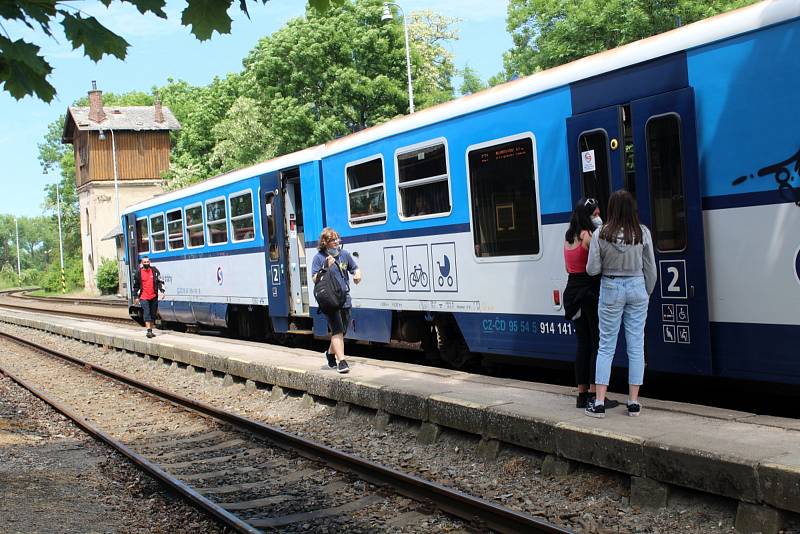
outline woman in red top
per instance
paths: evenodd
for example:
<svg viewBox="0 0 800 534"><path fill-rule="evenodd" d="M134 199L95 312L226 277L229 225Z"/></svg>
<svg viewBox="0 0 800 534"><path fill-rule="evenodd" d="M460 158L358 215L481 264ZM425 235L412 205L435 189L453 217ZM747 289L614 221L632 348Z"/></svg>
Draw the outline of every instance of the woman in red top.
<svg viewBox="0 0 800 534"><path fill-rule="evenodd" d="M577 347L575 363L575 375L578 391L576 407L585 408L588 400L594 395L594 386L596 358L599 343L598 304L600 277L587 275L586 269L589 247L594 229L602 224L598 202L592 198L581 198L574 208L566 234L563 248L566 269L568 273L568 283L563 295L565 316L573 321L577 338Z"/></svg>

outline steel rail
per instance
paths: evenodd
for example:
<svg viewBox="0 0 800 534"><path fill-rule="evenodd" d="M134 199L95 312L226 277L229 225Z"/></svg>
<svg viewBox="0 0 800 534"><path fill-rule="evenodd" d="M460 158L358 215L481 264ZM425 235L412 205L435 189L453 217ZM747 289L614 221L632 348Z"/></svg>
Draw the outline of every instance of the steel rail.
<svg viewBox="0 0 800 534"><path fill-rule="evenodd" d="M68 361L86 369L144 391L158 398L211 417L252 434L281 448L295 452L303 457L323 463L337 470L352 473L363 479L382 486L388 486L399 493L417 501L428 502L454 516L501 533L571 533L572 531L524 513L515 511L486 500L356 456L239 415L223 411L212 406L137 380L133 378L48 348L10 334L0 333L4 337L54 357Z"/></svg>
<svg viewBox="0 0 800 534"><path fill-rule="evenodd" d="M238 532L250 534L256 534L260 531L206 498L176 478L170 475L148 460L72 411L69 407L52 398L44 392L0 366L0 372L51 406L57 411L70 419L79 427L96 439L105 443L119 452L138 468L164 484L181 495L201 510L213 516L216 520Z"/></svg>
<svg viewBox="0 0 800 534"><path fill-rule="evenodd" d="M75 317L85 319L97 320L105 322L109 322L119 324L133 324L133 320L115 317L111 317L88 313L83 312L63 310L45 309L27 306L5 303L7 302L0 302L0 307L36 313L36 312L71 317Z"/></svg>

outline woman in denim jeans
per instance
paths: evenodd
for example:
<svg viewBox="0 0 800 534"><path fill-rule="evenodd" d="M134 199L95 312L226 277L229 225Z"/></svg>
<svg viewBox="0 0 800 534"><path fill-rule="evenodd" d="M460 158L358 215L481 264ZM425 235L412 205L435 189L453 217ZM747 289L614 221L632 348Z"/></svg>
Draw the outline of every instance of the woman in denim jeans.
<svg viewBox="0 0 800 534"><path fill-rule="evenodd" d="M657 275L651 236L649 230L639 223L634 196L624 190L613 192L609 200L607 223L595 231L590 246L586 272L591 276L602 273L599 302L599 324L600 336L595 375L596 385L596 400L587 406L585 414L592 417L605 417L605 400L613 358L620 326L624 322L629 365L629 399L627 403L629 416L639 416L641 409L638 396L644 373L644 331L650 295L655 287Z"/></svg>

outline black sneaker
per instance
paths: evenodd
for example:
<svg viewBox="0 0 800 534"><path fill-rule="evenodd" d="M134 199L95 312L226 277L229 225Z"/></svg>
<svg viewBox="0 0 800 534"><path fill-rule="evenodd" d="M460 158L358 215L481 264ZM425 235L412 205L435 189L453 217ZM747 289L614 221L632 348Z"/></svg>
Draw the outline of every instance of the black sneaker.
<svg viewBox="0 0 800 534"><path fill-rule="evenodd" d="M586 392L578 393L576 400L576 408L584 409L588 406L589 398L589 394Z"/></svg>
<svg viewBox="0 0 800 534"><path fill-rule="evenodd" d="M326 350L324 354L327 360L327 363L330 368L336 368L337 364L335 354L331 354Z"/></svg>
<svg viewBox="0 0 800 534"><path fill-rule="evenodd" d="M148 338L152 338L156 336L155 335L151 330L148 330L146 334L147 339Z"/></svg>
<svg viewBox="0 0 800 534"><path fill-rule="evenodd" d="M640 403L636 402L629 402L627 403L628 415L633 417L637 417L640 415L641 411L641 407Z"/></svg>
<svg viewBox="0 0 800 534"><path fill-rule="evenodd" d="M597 406L593 401L586 407L584 412L587 416L591 417L600 418L605 418L605 406L601 404Z"/></svg>
<svg viewBox="0 0 800 534"><path fill-rule="evenodd" d="M350 369L349 366L345 360L340 360L338 363L337 371L343 374L349 372Z"/></svg>
<svg viewBox="0 0 800 534"><path fill-rule="evenodd" d="M612 409L619 406L620 402L616 400L606 397L604 401L604 407L607 409ZM589 397L587 403L594 402L597 396L593 393L589 393Z"/></svg>

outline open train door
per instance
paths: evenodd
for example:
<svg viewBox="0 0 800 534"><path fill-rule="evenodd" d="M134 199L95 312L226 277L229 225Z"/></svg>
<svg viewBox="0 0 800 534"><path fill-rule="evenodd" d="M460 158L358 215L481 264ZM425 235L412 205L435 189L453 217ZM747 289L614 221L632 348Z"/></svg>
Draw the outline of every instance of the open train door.
<svg viewBox="0 0 800 534"><path fill-rule="evenodd" d="M702 206L700 188L693 88L685 88L633 101L630 105L636 173L636 194L640 218L651 230L658 273L658 282L650 300L646 330L647 368L666 372L711 374L712 368Z"/></svg>

